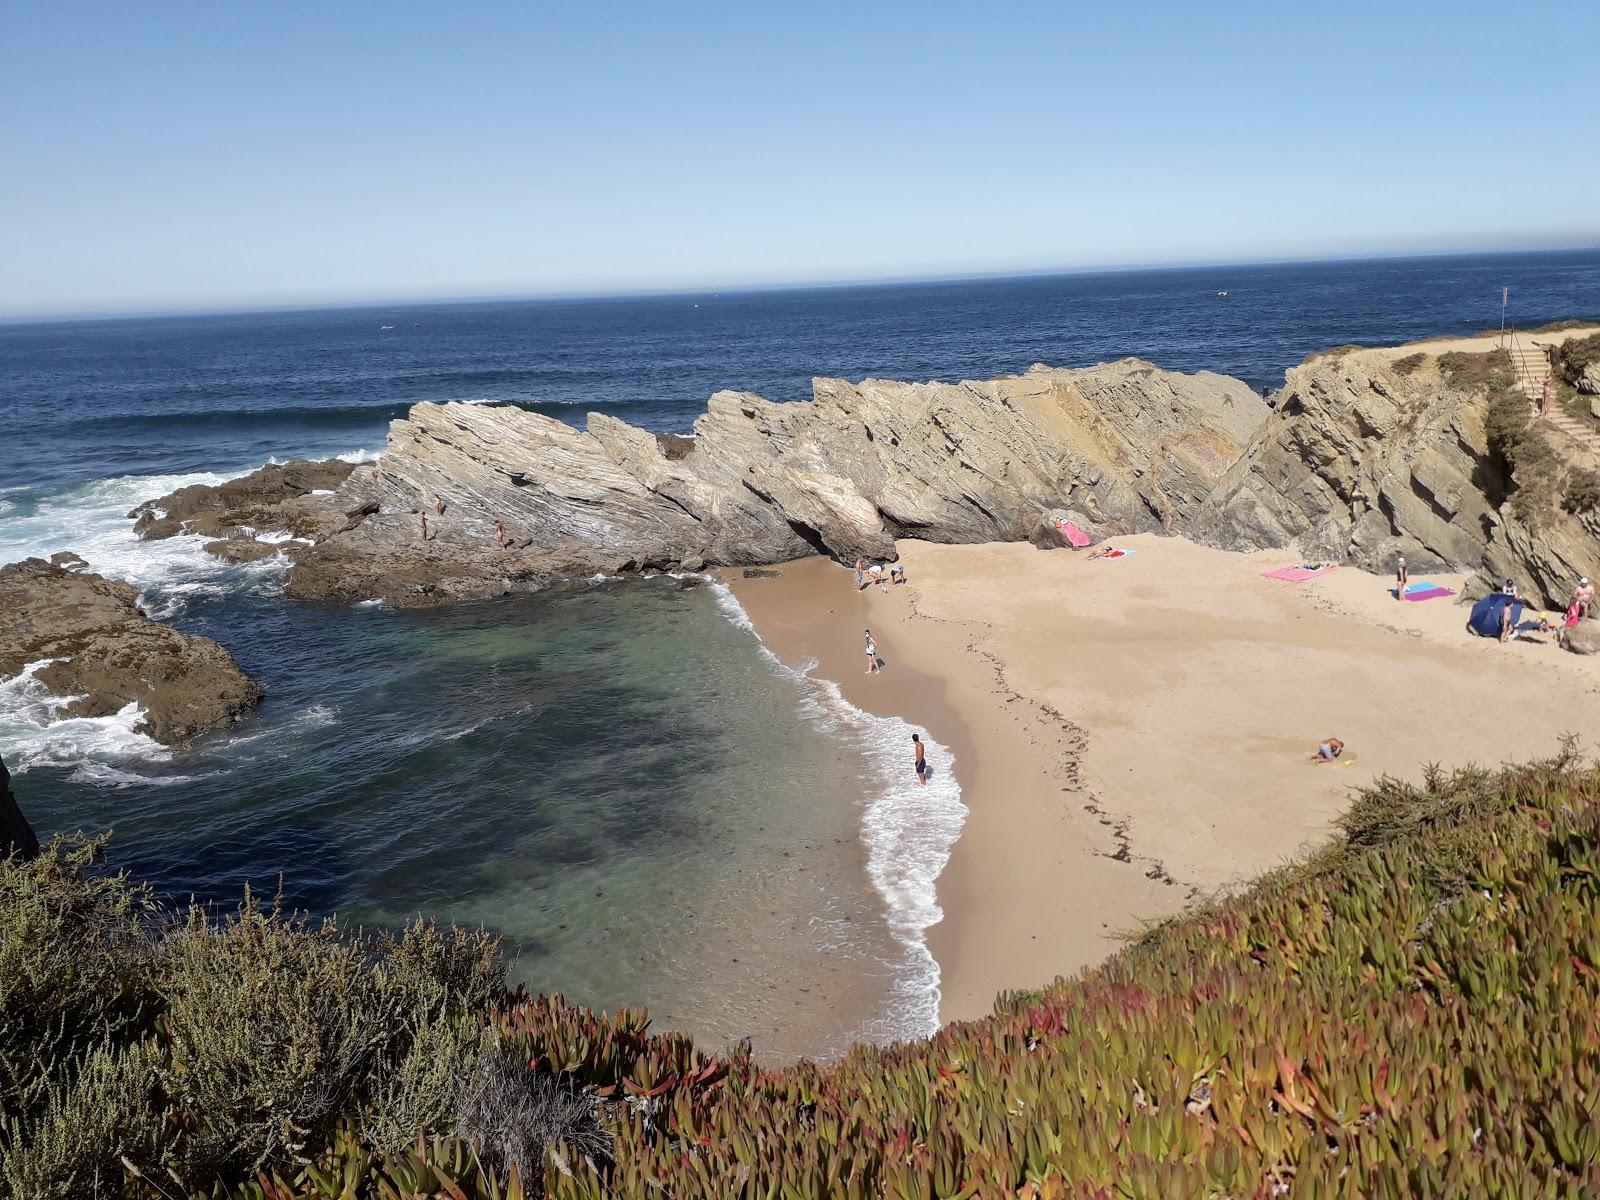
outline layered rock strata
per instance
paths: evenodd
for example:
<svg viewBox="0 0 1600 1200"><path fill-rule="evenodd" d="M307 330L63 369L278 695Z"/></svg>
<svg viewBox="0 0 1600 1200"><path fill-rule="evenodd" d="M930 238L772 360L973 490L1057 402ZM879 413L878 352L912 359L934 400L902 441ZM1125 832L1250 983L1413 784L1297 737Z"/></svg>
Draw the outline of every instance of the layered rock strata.
<svg viewBox="0 0 1600 1200"><path fill-rule="evenodd" d="M221 645L208 638L182 633L147 617L138 607L138 591L131 585L34 558L0 567L0 678L10 678L43 661L32 675L51 695L64 698L63 715L73 717L106 717L136 702L144 712L139 728L164 744L177 744L230 724L259 701L263 693Z"/></svg>
<svg viewBox="0 0 1600 1200"><path fill-rule="evenodd" d="M557 579L636 570L771 563L819 551L848 562L858 555L892 559L896 537L970 543L1025 538L1051 511L1076 512L1097 527L1162 531L1203 501L1267 415L1264 404L1244 382L1213 374L1182 375L1133 359L1080 370L1037 367L1020 376L957 384L815 379L810 402L774 403L748 393L717 392L689 438L658 436L594 412L583 430L515 407L419 404L393 426L380 464L355 470L335 498L339 511L366 514L300 554L287 583L288 594L307 599L381 598L408 606L541 587Z"/></svg>
<svg viewBox="0 0 1600 1200"><path fill-rule="evenodd" d="M1289 371L1276 409L1209 497L1182 521L1182 531L1202 542L1233 550L1294 546L1306 557L1349 561L1379 573L1393 570L1396 555L1404 554L1412 571L1441 570L1480 572L1484 583L1509 577L1550 605L1563 604L1578 576L1600 577L1600 528L1593 514L1573 514L1554 506L1520 518L1508 500L1518 484L1486 428L1492 391L1483 383L1488 367L1470 360L1491 354L1495 345L1487 340L1475 354L1455 354L1441 370L1440 355L1420 348L1356 349L1316 356ZM1552 425L1547 435L1558 444L1563 434Z"/></svg>

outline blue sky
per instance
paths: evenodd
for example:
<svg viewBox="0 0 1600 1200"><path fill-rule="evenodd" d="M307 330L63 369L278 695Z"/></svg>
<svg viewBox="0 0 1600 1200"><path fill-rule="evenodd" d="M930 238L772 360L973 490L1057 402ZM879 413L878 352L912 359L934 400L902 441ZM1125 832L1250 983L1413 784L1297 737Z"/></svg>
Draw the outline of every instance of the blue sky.
<svg viewBox="0 0 1600 1200"><path fill-rule="evenodd" d="M220 3L0 0L0 315L28 315L660 289L1600 242L1600 90L1593 78L1600 4L1345 3L849 4Z"/></svg>

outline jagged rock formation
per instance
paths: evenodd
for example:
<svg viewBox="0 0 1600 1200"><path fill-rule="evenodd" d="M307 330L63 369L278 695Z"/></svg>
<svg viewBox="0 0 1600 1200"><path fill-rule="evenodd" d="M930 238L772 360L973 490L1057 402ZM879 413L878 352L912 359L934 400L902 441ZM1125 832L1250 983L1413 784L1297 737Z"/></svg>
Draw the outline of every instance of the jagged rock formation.
<svg viewBox="0 0 1600 1200"><path fill-rule="evenodd" d="M0 759L0 859L14 854L28 860L37 856L39 849L38 839L19 806L11 790L10 777L4 762Z"/></svg>
<svg viewBox="0 0 1600 1200"><path fill-rule="evenodd" d="M1495 344L1486 340L1440 365L1442 355L1423 346L1382 349L1356 349L1315 356L1288 372L1277 408L1214 491L1184 522L1183 531L1208 544L1239 550L1295 545L1304 556L1345 560L1382 573L1392 569L1396 553L1404 553L1413 572L1440 569L1481 572L1485 580L1511 578L1553 606L1564 602L1579 575L1600 576L1600 532L1593 515L1573 515L1553 506L1521 517L1507 501L1518 483L1485 429L1491 395L1484 363Z"/></svg>
<svg viewBox="0 0 1600 1200"><path fill-rule="evenodd" d="M264 466L248 475L216 485L192 485L140 505L127 515L135 521L134 532L143 540L158 540L186 533L213 538L203 548L229 561L249 562L282 552L292 559L315 538L334 531L346 518L331 498L355 468L353 464L336 458L315 462L300 460ZM261 541L256 535L262 532L287 532L300 541Z"/></svg>
<svg viewBox="0 0 1600 1200"><path fill-rule="evenodd" d="M0 568L0 679L20 675L28 665L48 660L33 676L53 695L70 698L63 711L71 717L109 716L135 701L145 710L141 730L164 743L176 744L233 722L262 698L262 689L245 675L225 649L212 639L182 633L145 616L138 607L135 587L33 558Z"/></svg>
<svg viewBox="0 0 1600 1200"><path fill-rule="evenodd" d="M1051 510L1081 511L1094 524L1121 531L1165 530L1209 493L1267 414L1262 401L1241 381L1213 374L1181 375L1132 359L1081 370L1036 367L1021 376L955 384L817 379L811 402L773 403L747 393L718 392L688 438L659 437L596 413L582 431L547 417L510 407L419 404L392 426L387 450L377 468L358 468L340 490L336 507L357 516L298 557L287 591L303 599L383 597L396 604L422 604L545 586L554 579L603 572L769 563L819 551L847 561L859 554L892 559L897 537L966 542L1024 539Z"/></svg>

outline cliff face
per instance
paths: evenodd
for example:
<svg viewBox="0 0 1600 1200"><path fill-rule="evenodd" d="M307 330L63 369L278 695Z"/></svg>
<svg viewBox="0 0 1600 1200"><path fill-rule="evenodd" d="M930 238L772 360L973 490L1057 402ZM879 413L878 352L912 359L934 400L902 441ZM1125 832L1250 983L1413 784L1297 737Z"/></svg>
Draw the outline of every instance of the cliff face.
<svg viewBox="0 0 1600 1200"><path fill-rule="evenodd" d="M1265 417L1267 409L1243 382L1214 374L1182 375L1128 359L1078 371L1035 367L1022 376L956 384L816 379L810 402L773 403L747 393L716 393L690 439L657 437L598 413L583 430L512 407L420 404L394 425L380 465L355 471L335 499L338 508L367 516L301 554L287 588L299 598L385 598L397 604L421 604L541 586L554 578L622 570L764 563L821 551L848 562L858 555L892 558L896 536L965 543L1026 538L1045 512L1070 510L1116 530L1165 530L1208 495Z"/></svg>
<svg viewBox="0 0 1600 1200"><path fill-rule="evenodd" d="M1552 503L1533 515L1507 502L1514 489L1531 481L1513 475L1485 429L1491 400L1488 342L1467 352L1401 348L1350 351L1317 356L1289 371L1276 409L1212 494L1186 520L1183 531L1208 544L1236 550L1295 545L1308 557L1347 560L1379 573L1393 570L1396 554L1404 554L1413 572L1433 569L1480 572L1485 581L1510 577L1551 604L1564 603L1579 575L1600 576L1600 551L1594 517L1570 515Z"/></svg>
<svg viewBox="0 0 1600 1200"><path fill-rule="evenodd" d="M171 745L231 723L263 696L260 687L246 676L223 647L209 638L185 634L144 616L137 606L137 590L130 585L34 558L0 568L0 679L18 675L30 664L50 660L32 676L54 695L71 698L62 711L73 718L113 715L132 701L145 710L142 732Z"/></svg>

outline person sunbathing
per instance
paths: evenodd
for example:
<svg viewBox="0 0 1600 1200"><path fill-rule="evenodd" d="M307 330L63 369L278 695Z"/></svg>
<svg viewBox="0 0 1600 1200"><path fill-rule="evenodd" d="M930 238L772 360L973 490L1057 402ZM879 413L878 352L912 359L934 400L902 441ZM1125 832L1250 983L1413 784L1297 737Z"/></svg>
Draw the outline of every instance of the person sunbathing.
<svg viewBox="0 0 1600 1200"><path fill-rule="evenodd" d="M1113 544L1108 543L1087 556L1088 560L1097 559L1114 553L1116 549Z"/></svg>
<svg viewBox="0 0 1600 1200"><path fill-rule="evenodd" d="M1309 757L1309 762L1318 763L1331 762L1342 754L1345 744L1337 737L1330 736L1323 739L1318 745L1317 752Z"/></svg>

